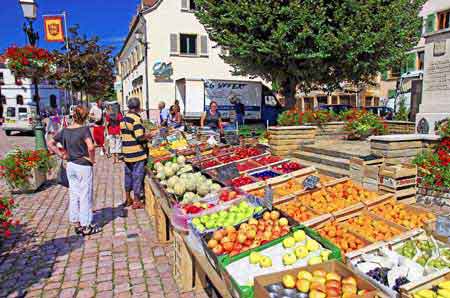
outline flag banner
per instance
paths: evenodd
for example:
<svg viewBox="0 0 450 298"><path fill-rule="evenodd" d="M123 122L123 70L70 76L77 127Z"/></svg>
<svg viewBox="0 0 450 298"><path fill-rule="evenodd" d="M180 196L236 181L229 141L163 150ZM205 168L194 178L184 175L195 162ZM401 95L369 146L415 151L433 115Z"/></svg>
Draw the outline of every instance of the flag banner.
<svg viewBox="0 0 450 298"><path fill-rule="evenodd" d="M44 18L45 38L47 42L64 42L63 20L62 16L44 16Z"/></svg>

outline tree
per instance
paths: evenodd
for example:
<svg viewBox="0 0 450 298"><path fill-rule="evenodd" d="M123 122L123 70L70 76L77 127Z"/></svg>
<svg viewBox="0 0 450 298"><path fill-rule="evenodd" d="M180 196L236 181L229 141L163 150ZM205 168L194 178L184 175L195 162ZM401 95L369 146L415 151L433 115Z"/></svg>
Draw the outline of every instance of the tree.
<svg viewBox="0 0 450 298"><path fill-rule="evenodd" d="M68 40L69 50L64 52L56 51L58 69L56 77L59 86L66 89L95 97L103 97L107 95L112 87L114 82L112 52L113 47L107 46L103 46L99 44L99 37L95 36L88 38L85 35L81 36L78 32L79 26L74 26L69 29L69 33Z"/></svg>
<svg viewBox="0 0 450 298"><path fill-rule="evenodd" d="M422 23L418 14L425 0L392 0L380 1L376 0L362 1L355 0L337 1L315 0L243 0L239 1L225 0L195 0L198 8L196 15L207 31L211 39L226 50L222 58L233 67L236 74L258 76L272 83L276 89L281 89L288 100L288 104L292 105L296 87L305 92L315 89L321 89L328 92L339 89L342 82L352 83L356 85L371 84L378 73L398 63L404 58L405 52L410 49L418 42Z"/></svg>

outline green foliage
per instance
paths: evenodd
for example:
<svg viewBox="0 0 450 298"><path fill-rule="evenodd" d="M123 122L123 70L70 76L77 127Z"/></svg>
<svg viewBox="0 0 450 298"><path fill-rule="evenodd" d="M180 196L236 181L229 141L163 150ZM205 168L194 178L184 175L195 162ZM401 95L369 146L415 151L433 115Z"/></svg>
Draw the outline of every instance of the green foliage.
<svg viewBox="0 0 450 298"><path fill-rule="evenodd" d="M83 92L88 95L95 97L108 97L111 93L113 87L114 79L113 70L112 47L108 46L106 47L99 44L99 37L95 36L89 38L84 35L80 35L78 31L79 25L69 28L69 44L69 52L65 51L65 46L63 52L55 51L57 58L58 71L55 77L60 87L78 92Z"/></svg>
<svg viewBox="0 0 450 298"><path fill-rule="evenodd" d="M347 131L349 139L359 139L364 138L371 135L379 135L385 133L386 129L385 124L378 116L372 113L365 110L358 110L351 110L341 113L340 117L345 123L345 130Z"/></svg>
<svg viewBox="0 0 450 298"><path fill-rule="evenodd" d="M405 96L401 95L399 101L399 108L397 113L395 114L394 119L400 121L408 121L409 119L409 111L406 106L406 100Z"/></svg>
<svg viewBox="0 0 450 298"><path fill-rule="evenodd" d="M297 85L304 91L308 92L313 89L322 89L328 91L338 89L341 82L350 82L356 85L373 83L373 79L379 72L397 64L405 58L405 52L417 44L422 23L418 15L425 0L367 1L283 0L226 1L212 0L194 0L199 8L196 14L200 21L205 27L211 39L228 51L221 57L234 68L236 73L260 77L273 83L284 91L284 95L291 101Z"/></svg>
<svg viewBox="0 0 450 298"><path fill-rule="evenodd" d="M324 123L338 120L339 116L335 113L331 111L325 110L300 112L295 109L291 109L293 110L288 110L278 115L277 121L278 125L283 126L291 126L307 124L312 124L320 126Z"/></svg>

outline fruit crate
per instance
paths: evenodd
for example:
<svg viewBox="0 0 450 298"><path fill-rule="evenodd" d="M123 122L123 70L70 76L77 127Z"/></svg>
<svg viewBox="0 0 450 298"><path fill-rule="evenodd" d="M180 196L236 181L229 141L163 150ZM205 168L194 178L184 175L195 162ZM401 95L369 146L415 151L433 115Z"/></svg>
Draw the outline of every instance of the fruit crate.
<svg viewBox="0 0 450 298"><path fill-rule="evenodd" d="M416 165L408 164L402 164L398 165L384 166L380 168L380 176L383 176L392 178L397 180L401 178L411 177L413 176L417 176L417 167Z"/></svg>
<svg viewBox="0 0 450 298"><path fill-rule="evenodd" d="M390 240L397 236L402 234L408 230L402 226L387 221L380 217L365 210L359 214L354 216L355 219L359 216L367 216L371 222L377 221L382 224L385 224L388 228L393 229L397 234L388 239L378 239L372 238L366 234L368 232L363 232L359 229L353 226L349 222L350 218L341 223L350 231L366 241L373 243L380 241L385 241ZM374 231L378 234L382 235L386 234L382 230L378 228L378 230Z"/></svg>
<svg viewBox="0 0 450 298"><path fill-rule="evenodd" d="M414 206L406 204L402 201L398 201L396 198L391 196L392 197L386 197L386 199L375 204L369 207L370 212L377 215L377 216L382 218L387 221L395 224L400 225L407 229L416 228L425 228L434 226L436 222L436 217L434 214L423 208L414 207ZM375 212L375 208L384 208L382 207L388 204L396 204L401 205L408 214L412 214L416 216L422 215L426 213L435 217L427 220L423 224L423 226L419 227L415 227L407 226L402 223L395 222L383 215L386 213L382 212L381 214Z"/></svg>
<svg viewBox="0 0 450 298"><path fill-rule="evenodd" d="M240 253L234 256L230 256L229 254L216 255L208 246L208 242L213 238L214 232L210 232L203 237L201 241L203 248L204 252L213 268L221 275L219 263L228 258L234 259L239 258L239 255L246 252L251 252L261 247L263 250L263 248L272 246L271 242L276 241L281 237L268 241L261 245ZM285 215L280 212L280 218L285 217L288 221L289 231L293 231L297 230L298 223L290 217ZM237 232L239 230L240 226L247 223L248 221L234 226ZM263 214L260 214L252 218L259 220L263 218Z"/></svg>
<svg viewBox="0 0 450 298"><path fill-rule="evenodd" d="M204 288L205 283L205 274L201 271L200 266L197 265L195 260L189 251L183 238L178 232L173 232L174 243L173 241L174 253L172 267L172 273L176 282L181 293L189 292L197 290Z"/></svg>
<svg viewBox="0 0 450 298"><path fill-rule="evenodd" d="M171 243L173 240L173 230L169 219L158 202L156 201L154 205L155 215L154 217L155 227L158 242L163 243Z"/></svg>
<svg viewBox="0 0 450 298"><path fill-rule="evenodd" d="M450 280L450 268L440 272L436 272L429 275L425 277L419 281L409 283L400 287L401 298L414 298L417 292L423 290L429 290L438 285L442 282Z"/></svg>
<svg viewBox="0 0 450 298"><path fill-rule="evenodd" d="M363 295L358 296L354 295L347 296L350 297L362 297L366 298L379 297L380 295L379 290L375 287L367 280L356 272L351 268L337 261L331 261L324 263L311 266L303 267L266 275L256 277L255 280L254 298L263 298L282 297L271 294L267 289L268 286L276 284L280 284L284 275L289 274L295 277L298 275L299 271L304 270L311 273L316 270L322 270L326 272L335 272L343 279L352 276L355 278L357 287L359 289L368 291ZM294 295L286 297L308 297L308 294L304 295Z"/></svg>
<svg viewBox="0 0 450 298"><path fill-rule="evenodd" d="M235 262L239 261L249 256L250 252L246 252L241 254L237 257L225 259L220 263L220 268L222 272L222 276L227 286L230 288L232 296L235 298L247 298L258 297L254 295L254 287L251 285L239 285L233 276L229 272L227 268L229 266ZM330 251L329 260L334 260L341 261L342 257L338 248L333 244L319 235L316 231L304 226L298 226L298 230L304 230L307 237L316 240L320 244L322 248ZM270 247L260 247L255 249L254 251L264 253L263 251L281 243L286 238L292 236L293 232L290 233L276 240L272 241ZM277 271L272 270L268 270L268 273L273 273ZM263 272L259 277L264 275Z"/></svg>
<svg viewBox="0 0 450 298"><path fill-rule="evenodd" d="M376 198L372 200L364 200L362 201L366 207L367 210L371 210L379 206L389 202L397 202L397 200L393 194L388 193L379 196Z"/></svg>

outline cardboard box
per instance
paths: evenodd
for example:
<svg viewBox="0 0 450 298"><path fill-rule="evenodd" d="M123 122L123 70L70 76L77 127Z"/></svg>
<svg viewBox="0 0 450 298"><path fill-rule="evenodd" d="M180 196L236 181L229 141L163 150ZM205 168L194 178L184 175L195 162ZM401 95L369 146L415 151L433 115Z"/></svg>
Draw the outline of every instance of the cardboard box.
<svg viewBox="0 0 450 298"><path fill-rule="evenodd" d="M352 297L364 297L368 298L371 297L375 297L379 294L379 290L370 283L365 279L353 271L342 263L338 261L331 261L325 263L316 265L298 268L277 273L260 276L256 277L254 283L255 287L254 292L254 298L269 298L271 297L265 287L272 284L281 283L282 277L286 274L290 274L296 276L299 271L304 270L311 272L318 269L324 270L328 272L335 272L342 276L343 278L351 276L355 277L357 283L358 291L363 289L368 291L368 293L361 295L355 295Z"/></svg>

